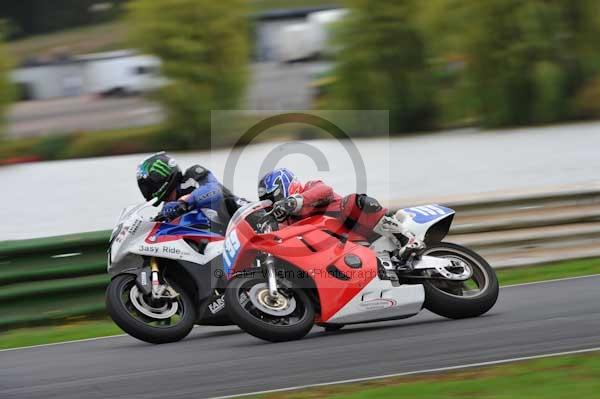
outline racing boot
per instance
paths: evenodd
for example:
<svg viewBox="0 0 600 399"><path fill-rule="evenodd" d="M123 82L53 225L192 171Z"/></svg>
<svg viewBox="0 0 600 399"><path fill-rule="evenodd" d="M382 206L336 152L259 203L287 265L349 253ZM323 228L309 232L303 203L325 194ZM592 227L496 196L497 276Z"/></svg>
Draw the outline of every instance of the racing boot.
<svg viewBox="0 0 600 399"><path fill-rule="evenodd" d="M393 252L393 256L389 258L389 252L387 255L388 257L384 260L389 260L393 269L404 270L410 269L412 261L417 258L425 247L424 243L419 240L403 226L402 222L394 215L384 215L374 228L374 232L389 238L397 245L398 249ZM386 256L378 253L378 257L380 256Z"/></svg>

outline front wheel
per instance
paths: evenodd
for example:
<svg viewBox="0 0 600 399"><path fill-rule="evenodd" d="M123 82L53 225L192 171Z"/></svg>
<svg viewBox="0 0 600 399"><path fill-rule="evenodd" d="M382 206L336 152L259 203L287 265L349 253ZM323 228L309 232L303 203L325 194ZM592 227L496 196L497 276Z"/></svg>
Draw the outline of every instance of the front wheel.
<svg viewBox="0 0 600 399"><path fill-rule="evenodd" d="M457 319L480 316L490 310L496 302L499 294L499 284L495 271L480 255L465 247L450 243L440 242L433 245L425 250L423 254L430 256L452 260L466 268L470 268L472 274L470 279L466 281L424 280L425 298L424 307L439 315L453 319Z"/></svg>
<svg viewBox="0 0 600 399"><path fill-rule="evenodd" d="M278 297L270 297L267 280L258 273L253 275L237 276L230 281L226 290L225 299L229 316L241 329L258 338L272 342L280 342L300 339L310 331L314 323L315 314L314 307L311 300L303 290L295 288L285 281L280 284Z"/></svg>
<svg viewBox="0 0 600 399"><path fill-rule="evenodd" d="M171 283L173 290L180 294L174 299L152 299L150 295L145 295L137 288L134 275L125 274L117 276L110 282L106 292L106 305L108 313L116 324L128 334L142 341L157 344L179 341L189 334L195 323L197 313L191 296L183 289Z"/></svg>

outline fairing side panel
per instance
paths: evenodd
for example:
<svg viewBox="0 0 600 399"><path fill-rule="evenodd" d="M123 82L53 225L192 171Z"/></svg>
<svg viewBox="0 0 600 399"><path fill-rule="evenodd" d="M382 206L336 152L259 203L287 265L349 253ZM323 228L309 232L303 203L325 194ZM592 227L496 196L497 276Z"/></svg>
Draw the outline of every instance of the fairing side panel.
<svg viewBox="0 0 600 399"><path fill-rule="evenodd" d="M421 309L425 297L423 286L418 284L414 285L402 285L398 287L393 287L390 280L382 280L377 277L370 281L370 283L360 291L343 307L328 319L323 319L326 323L341 324L348 324L390 319L394 319L406 317L418 313Z"/></svg>

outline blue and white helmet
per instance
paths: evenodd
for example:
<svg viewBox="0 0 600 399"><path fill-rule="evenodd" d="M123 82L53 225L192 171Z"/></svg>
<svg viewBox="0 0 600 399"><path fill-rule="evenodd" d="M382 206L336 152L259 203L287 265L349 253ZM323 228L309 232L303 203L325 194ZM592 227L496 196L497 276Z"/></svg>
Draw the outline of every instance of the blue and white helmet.
<svg viewBox="0 0 600 399"><path fill-rule="evenodd" d="M260 200L271 200L272 202L276 202L298 192L300 187L300 184L293 173L289 170L285 168L280 168L268 173L259 181L258 188L258 195Z"/></svg>

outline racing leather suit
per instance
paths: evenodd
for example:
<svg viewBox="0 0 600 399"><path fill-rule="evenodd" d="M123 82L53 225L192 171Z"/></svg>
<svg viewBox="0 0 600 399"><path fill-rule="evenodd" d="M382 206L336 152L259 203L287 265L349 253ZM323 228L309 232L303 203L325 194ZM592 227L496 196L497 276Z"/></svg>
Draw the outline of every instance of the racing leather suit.
<svg viewBox="0 0 600 399"><path fill-rule="evenodd" d="M374 228L388 210L384 208L374 199L369 197L364 194L352 194L342 197L334 192L332 188L319 180L309 181L305 185L298 184L290 188L290 196L297 198L297 209L294 209L290 216L290 222L294 222L312 215L324 213L339 218L347 227L352 229L357 233L368 238L374 235Z"/></svg>
<svg viewBox="0 0 600 399"><path fill-rule="evenodd" d="M219 222L226 227L234 212L241 206L248 203L246 200L233 194L230 190L223 186L211 172L205 168L199 165L194 165L186 170L182 177L181 182L177 187L177 197L187 203L190 209L212 209L217 213Z"/></svg>

